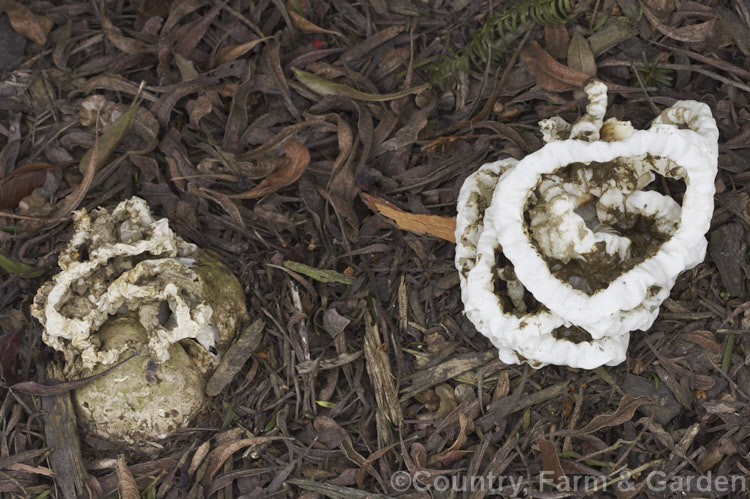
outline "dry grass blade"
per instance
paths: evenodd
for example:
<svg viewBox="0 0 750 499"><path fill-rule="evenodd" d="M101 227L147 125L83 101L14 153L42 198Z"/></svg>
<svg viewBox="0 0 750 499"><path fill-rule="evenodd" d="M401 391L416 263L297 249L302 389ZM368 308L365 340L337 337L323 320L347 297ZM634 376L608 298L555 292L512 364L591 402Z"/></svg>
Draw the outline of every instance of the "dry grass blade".
<svg viewBox="0 0 750 499"><path fill-rule="evenodd" d="M378 412L383 412L389 421L397 427L401 424L403 418L398 399L398 389L395 377L392 372L387 349L382 349L383 343L377 326L369 315L365 313L365 338L364 349L367 371L374 388Z"/></svg>
<svg viewBox="0 0 750 499"><path fill-rule="evenodd" d="M412 214L404 211L389 202L363 192L360 195L369 208L376 212L393 220L399 228L421 234L430 235L455 243L455 217L445 217L433 215Z"/></svg>

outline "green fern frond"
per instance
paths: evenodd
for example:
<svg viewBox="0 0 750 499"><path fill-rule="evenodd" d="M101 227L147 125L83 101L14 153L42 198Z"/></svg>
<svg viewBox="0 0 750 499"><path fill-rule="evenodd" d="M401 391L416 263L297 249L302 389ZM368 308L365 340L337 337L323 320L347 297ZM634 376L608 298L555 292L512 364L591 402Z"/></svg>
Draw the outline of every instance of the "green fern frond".
<svg viewBox="0 0 750 499"><path fill-rule="evenodd" d="M490 64L497 64L508 50L512 35L520 28L531 29L533 23L544 26L563 24L569 21L576 7L576 0L508 0L502 11L491 15L479 29L473 33L471 40L464 48L456 52L449 49L449 54L444 58L434 60L426 65L426 70L430 73L432 82L442 86L456 82L457 68L468 74L472 68L483 72L489 57Z"/></svg>

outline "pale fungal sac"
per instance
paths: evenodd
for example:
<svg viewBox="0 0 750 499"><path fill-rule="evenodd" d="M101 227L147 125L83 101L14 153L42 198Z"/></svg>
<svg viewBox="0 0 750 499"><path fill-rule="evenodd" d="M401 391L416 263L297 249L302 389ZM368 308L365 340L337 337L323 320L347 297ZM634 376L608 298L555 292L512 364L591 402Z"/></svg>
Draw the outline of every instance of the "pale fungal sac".
<svg viewBox="0 0 750 499"><path fill-rule="evenodd" d="M58 259L61 271L39 289L32 306L32 314L44 325L43 342L64 354L66 379L73 380L102 371L135 352L141 355L74 393L79 417L99 436L132 443L139 439L158 439L166 437L174 428L187 425L203 404L206 378L218 362L220 355L247 314L243 290L237 278L219 260L178 237L169 227L167 219L154 220L145 201L134 197L109 210L100 208L90 214L84 209L74 213L74 234Z"/></svg>
<svg viewBox="0 0 750 499"><path fill-rule="evenodd" d="M500 359L509 364L526 362L535 367L551 364L590 369L603 365L616 365L624 361L631 331L649 329L680 273L703 261L707 244L705 238L713 211L714 180L717 172L718 130L707 105L693 101L679 101L661 113L647 130L635 130L628 121L603 120L606 108L606 85L593 81L585 89L590 99L586 115L571 125L558 117L540 122L546 146L518 161L512 159L485 164L465 181L458 199L456 266L460 275L462 298L468 319L498 348Z"/></svg>

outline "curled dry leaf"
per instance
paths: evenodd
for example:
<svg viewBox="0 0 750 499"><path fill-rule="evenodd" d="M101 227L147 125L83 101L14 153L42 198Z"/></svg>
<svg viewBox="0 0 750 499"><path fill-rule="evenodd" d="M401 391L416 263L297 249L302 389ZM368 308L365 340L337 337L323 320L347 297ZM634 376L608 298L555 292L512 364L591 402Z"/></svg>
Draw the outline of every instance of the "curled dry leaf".
<svg viewBox="0 0 750 499"><path fill-rule="evenodd" d="M0 207L7 209L12 209L16 208L21 200L32 193L35 189L43 184L47 176L47 172L66 165L70 164L70 162L52 164L40 162L36 162L22 166L10 172L7 176L0 180Z"/></svg>
<svg viewBox="0 0 750 499"><path fill-rule="evenodd" d="M253 199L274 192L280 188L290 185L300 178L304 172L310 161L310 155L308 149L292 139L286 144L284 149L287 160L287 163L265 178L261 183L249 190L243 193L227 196L236 199Z"/></svg>
<svg viewBox="0 0 750 499"><path fill-rule="evenodd" d="M297 10L296 5L299 5L302 1L298 0L294 2L291 1L287 1L286 8L289 15L295 26L304 34L329 34L341 37L344 36L337 31L321 28L305 18L303 14Z"/></svg>
<svg viewBox="0 0 750 499"><path fill-rule="evenodd" d="M122 31L111 22L106 15L107 9L106 2L98 1L99 19L105 35L114 46L121 51L127 54L139 54L150 50L149 48L141 42L123 35Z"/></svg>
<svg viewBox="0 0 750 499"><path fill-rule="evenodd" d="M231 457L234 453L244 448L255 445L263 445L274 441L283 440L290 440L288 437L277 436L275 437L252 437L228 442L219 446L209 453L206 459L206 471L203 481L204 484L209 484L213 478L223 465L225 461Z"/></svg>
<svg viewBox="0 0 750 499"><path fill-rule="evenodd" d="M613 413L608 413L597 415L586 425L576 432L582 435L592 433L606 427L617 426L631 420L637 408L643 405L653 404L654 400L651 397L643 396L635 398L626 394L622 398L618 407Z"/></svg>
<svg viewBox="0 0 750 499"><path fill-rule="evenodd" d="M22 4L12 0L0 0L0 14L4 13L8 15L13 30L41 45L45 44L49 33L53 25L53 21L45 16L35 14L22 5Z"/></svg>
<svg viewBox="0 0 750 499"><path fill-rule="evenodd" d="M414 214L403 211L391 203L382 199L363 192L360 195L369 208L376 212L393 220L399 228L422 234L431 235L455 243L455 227L456 221L455 217L445 217L433 215Z"/></svg>
<svg viewBox="0 0 750 499"><path fill-rule="evenodd" d="M140 496L137 484L133 475L127 465L124 454L120 454L117 460L116 471L118 482L118 490L122 499L139 499Z"/></svg>
<svg viewBox="0 0 750 499"><path fill-rule="evenodd" d="M235 45L229 45L222 48L218 51L214 67L217 67L225 63L233 61L240 57L251 50L259 44L269 39L269 37L265 37L241 44Z"/></svg>
<svg viewBox="0 0 750 499"><path fill-rule="evenodd" d="M663 24L650 9L643 5L643 12L648 20L654 27L658 31L668 37L678 41L690 43L698 43L707 41L716 31L719 27L717 18L705 22L676 28Z"/></svg>
<svg viewBox="0 0 750 499"><path fill-rule="evenodd" d="M547 90L560 92L583 87L584 83L590 78L587 74L571 68L560 63L555 60L536 42L530 42L521 52L520 56L530 74L534 77L538 84Z"/></svg>

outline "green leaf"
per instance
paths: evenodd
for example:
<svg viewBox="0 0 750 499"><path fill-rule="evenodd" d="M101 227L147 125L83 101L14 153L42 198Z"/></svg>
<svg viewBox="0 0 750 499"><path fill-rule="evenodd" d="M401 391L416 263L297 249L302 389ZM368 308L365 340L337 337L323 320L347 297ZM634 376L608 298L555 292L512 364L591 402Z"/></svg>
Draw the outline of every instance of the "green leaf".
<svg viewBox="0 0 750 499"><path fill-rule="evenodd" d="M296 68L292 68L293 72L298 80L312 91L320 95L342 95L347 96L353 99L369 102L382 102L397 99L412 94L421 92L429 87L429 84L425 84L398 92L389 94L376 94L363 92L342 84L336 83L303 70Z"/></svg>
<svg viewBox="0 0 750 499"><path fill-rule="evenodd" d="M7 257L1 254L0 255L0 267L1 267L8 272L27 278L34 278L43 274L45 270L41 269L34 270L35 267L22 263L11 257Z"/></svg>
<svg viewBox="0 0 750 499"><path fill-rule="evenodd" d="M296 262L287 260L283 262L284 267L295 272L305 275L317 281L327 283L340 283L350 285L354 280L353 278L341 273L332 270L320 269Z"/></svg>
<svg viewBox="0 0 750 499"><path fill-rule="evenodd" d="M277 427L277 414L279 413L274 413L274 414L267 424L265 425L264 430L266 432L270 431L275 428Z"/></svg>
<svg viewBox="0 0 750 499"><path fill-rule="evenodd" d="M327 408L332 408L336 406L337 404L333 402L321 400L316 400L316 404L317 404L322 407Z"/></svg>
<svg viewBox="0 0 750 499"><path fill-rule="evenodd" d="M107 161L118 145L132 128L134 123L138 107L140 106L140 100L136 100L125 113L107 127L98 139L97 143L88 150L84 155L79 165L79 171L84 174L92 162L96 152L96 164L93 166L97 169L101 168Z"/></svg>

